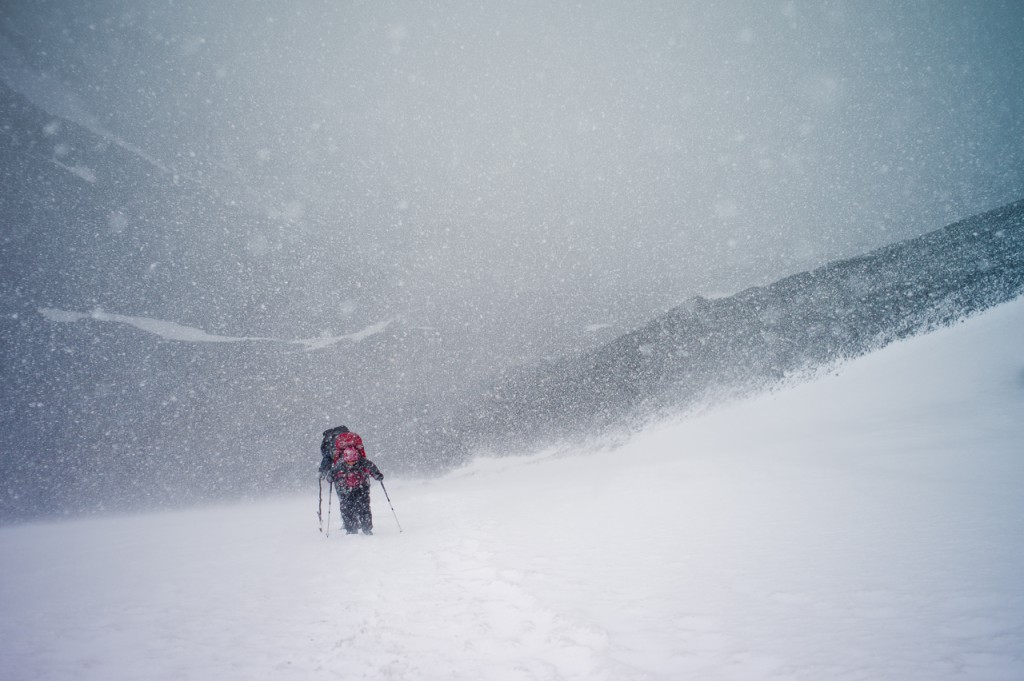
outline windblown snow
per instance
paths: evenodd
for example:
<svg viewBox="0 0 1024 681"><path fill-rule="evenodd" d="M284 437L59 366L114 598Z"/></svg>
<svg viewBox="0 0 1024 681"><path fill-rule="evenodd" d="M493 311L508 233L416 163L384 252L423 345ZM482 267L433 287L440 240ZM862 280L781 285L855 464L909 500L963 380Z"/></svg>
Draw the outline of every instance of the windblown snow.
<svg viewBox="0 0 1024 681"><path fill-rule="evenodd" d="M1017 300L954 327L901 342L797 386L649 428L623 442L483 460L435 481L386 479L399 527L379 486L374 491L375 537L340 534L334 505L329 538L317 531L316 433L310 433L310 489L307 495L180 512L6 527L0 531L0 665L9 679L394 679L623 680L1022 679L1024 670L1024 300Z"/></svg>

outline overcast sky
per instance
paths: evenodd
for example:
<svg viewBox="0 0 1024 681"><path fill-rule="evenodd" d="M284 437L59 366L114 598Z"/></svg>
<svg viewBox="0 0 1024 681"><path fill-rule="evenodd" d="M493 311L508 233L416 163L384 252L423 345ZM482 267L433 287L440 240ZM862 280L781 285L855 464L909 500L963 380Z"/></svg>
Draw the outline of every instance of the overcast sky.
<svg viewBox="0 0 1024 681"><path fill-rule="evenodd" d="M493 302L523 297L538 309L587 308L573 323L611 321L627 312L643 316L698 294L725 293L929 230L961 217L1020 198L1024 190L1024 5L1018 2L734 2L470 2L52 2L11 0L0 9L0 74L13 88L106 135L165 169L277 221L273 233L238 232L252 253L287 240L309 250L342 238L352 258L389 277L396 314L441 308L458 299L487 315ZM310 273L308 301L330 295Z"/></svg>

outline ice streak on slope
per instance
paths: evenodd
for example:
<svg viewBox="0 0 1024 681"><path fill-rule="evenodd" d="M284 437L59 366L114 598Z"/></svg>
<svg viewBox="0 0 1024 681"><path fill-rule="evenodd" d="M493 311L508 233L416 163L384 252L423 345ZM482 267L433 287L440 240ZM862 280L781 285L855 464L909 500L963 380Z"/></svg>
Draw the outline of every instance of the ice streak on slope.
<svg viewBox="0 0 1024 681"><path fill-rule="evenodd" d="M176 177L183 177L199 182L195 178L175 170L142 149L105 129L83 100L68 87L50 75L33 68L6 36L0 33L0 81L5 83L13 90L26 97L34 104L51 115L70 121L87 129L95 134L135 155L166 174ZM91 182L75 168L58 164Z"/></svg>
<svg viewBox="0 0 1024 681"><path fill-rule="evenodd" d="M327 334L316 338L308 339L289 340L266 337L238 337L211 334L200 329L165 320L108 313L101 310L83 313L52 308L40 308L39 313L51 322L72 323L81 320L90 320L126 324L168 340L188 342L230 343L245 342L272 342L302 345L308 350L317 350L329 347L343 341L359 342L384 331L396 318L391 318L369 326L362 330L349 334L331 336Z"/></svg>

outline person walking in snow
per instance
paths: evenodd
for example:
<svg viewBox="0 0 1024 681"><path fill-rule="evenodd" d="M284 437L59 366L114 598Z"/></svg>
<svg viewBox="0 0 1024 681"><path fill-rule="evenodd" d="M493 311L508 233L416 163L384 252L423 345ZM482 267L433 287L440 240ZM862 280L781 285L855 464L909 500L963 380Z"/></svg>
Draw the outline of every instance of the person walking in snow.
<svg viewBox="0 0 1024 681"><path fill-rule="evenodd" d="M384 477L376 465L366 457L361 439L356 433L344 432L337 435L334 440L331 463L322 474L329 479L337 490L344 527L347 534L357 534L360 530L368 535L372 534L373 525L370 503L370 477L382 482Z"/></svg>

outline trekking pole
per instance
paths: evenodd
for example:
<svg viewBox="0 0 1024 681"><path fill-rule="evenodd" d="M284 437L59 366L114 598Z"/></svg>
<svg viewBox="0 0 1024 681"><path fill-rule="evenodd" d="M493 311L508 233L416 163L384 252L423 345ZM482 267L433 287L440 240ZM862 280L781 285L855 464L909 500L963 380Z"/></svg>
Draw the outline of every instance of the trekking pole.
<svg viewBox="0 0 1024 681"><path fill-rule="evenodd" d="M319 499L317 517L318 515L319 530L322 534L323 532L322 504L322 482L323 478L321 476L319 479Z"/></svg>
<svg viewBox="0 0 1024 681"><path fill-rule="evenodd" d="M382 480L379 480L387 500L395 518L400 532L401 534L403 531L386 489Z"/></svg>
<svg viewBox="0 0 1024 681"><path fill-rule="evenodd" d="M329 485L329 495L328 516L326 537L329 537L330 527L331 508L333 505L333 479Z"/></svg>

